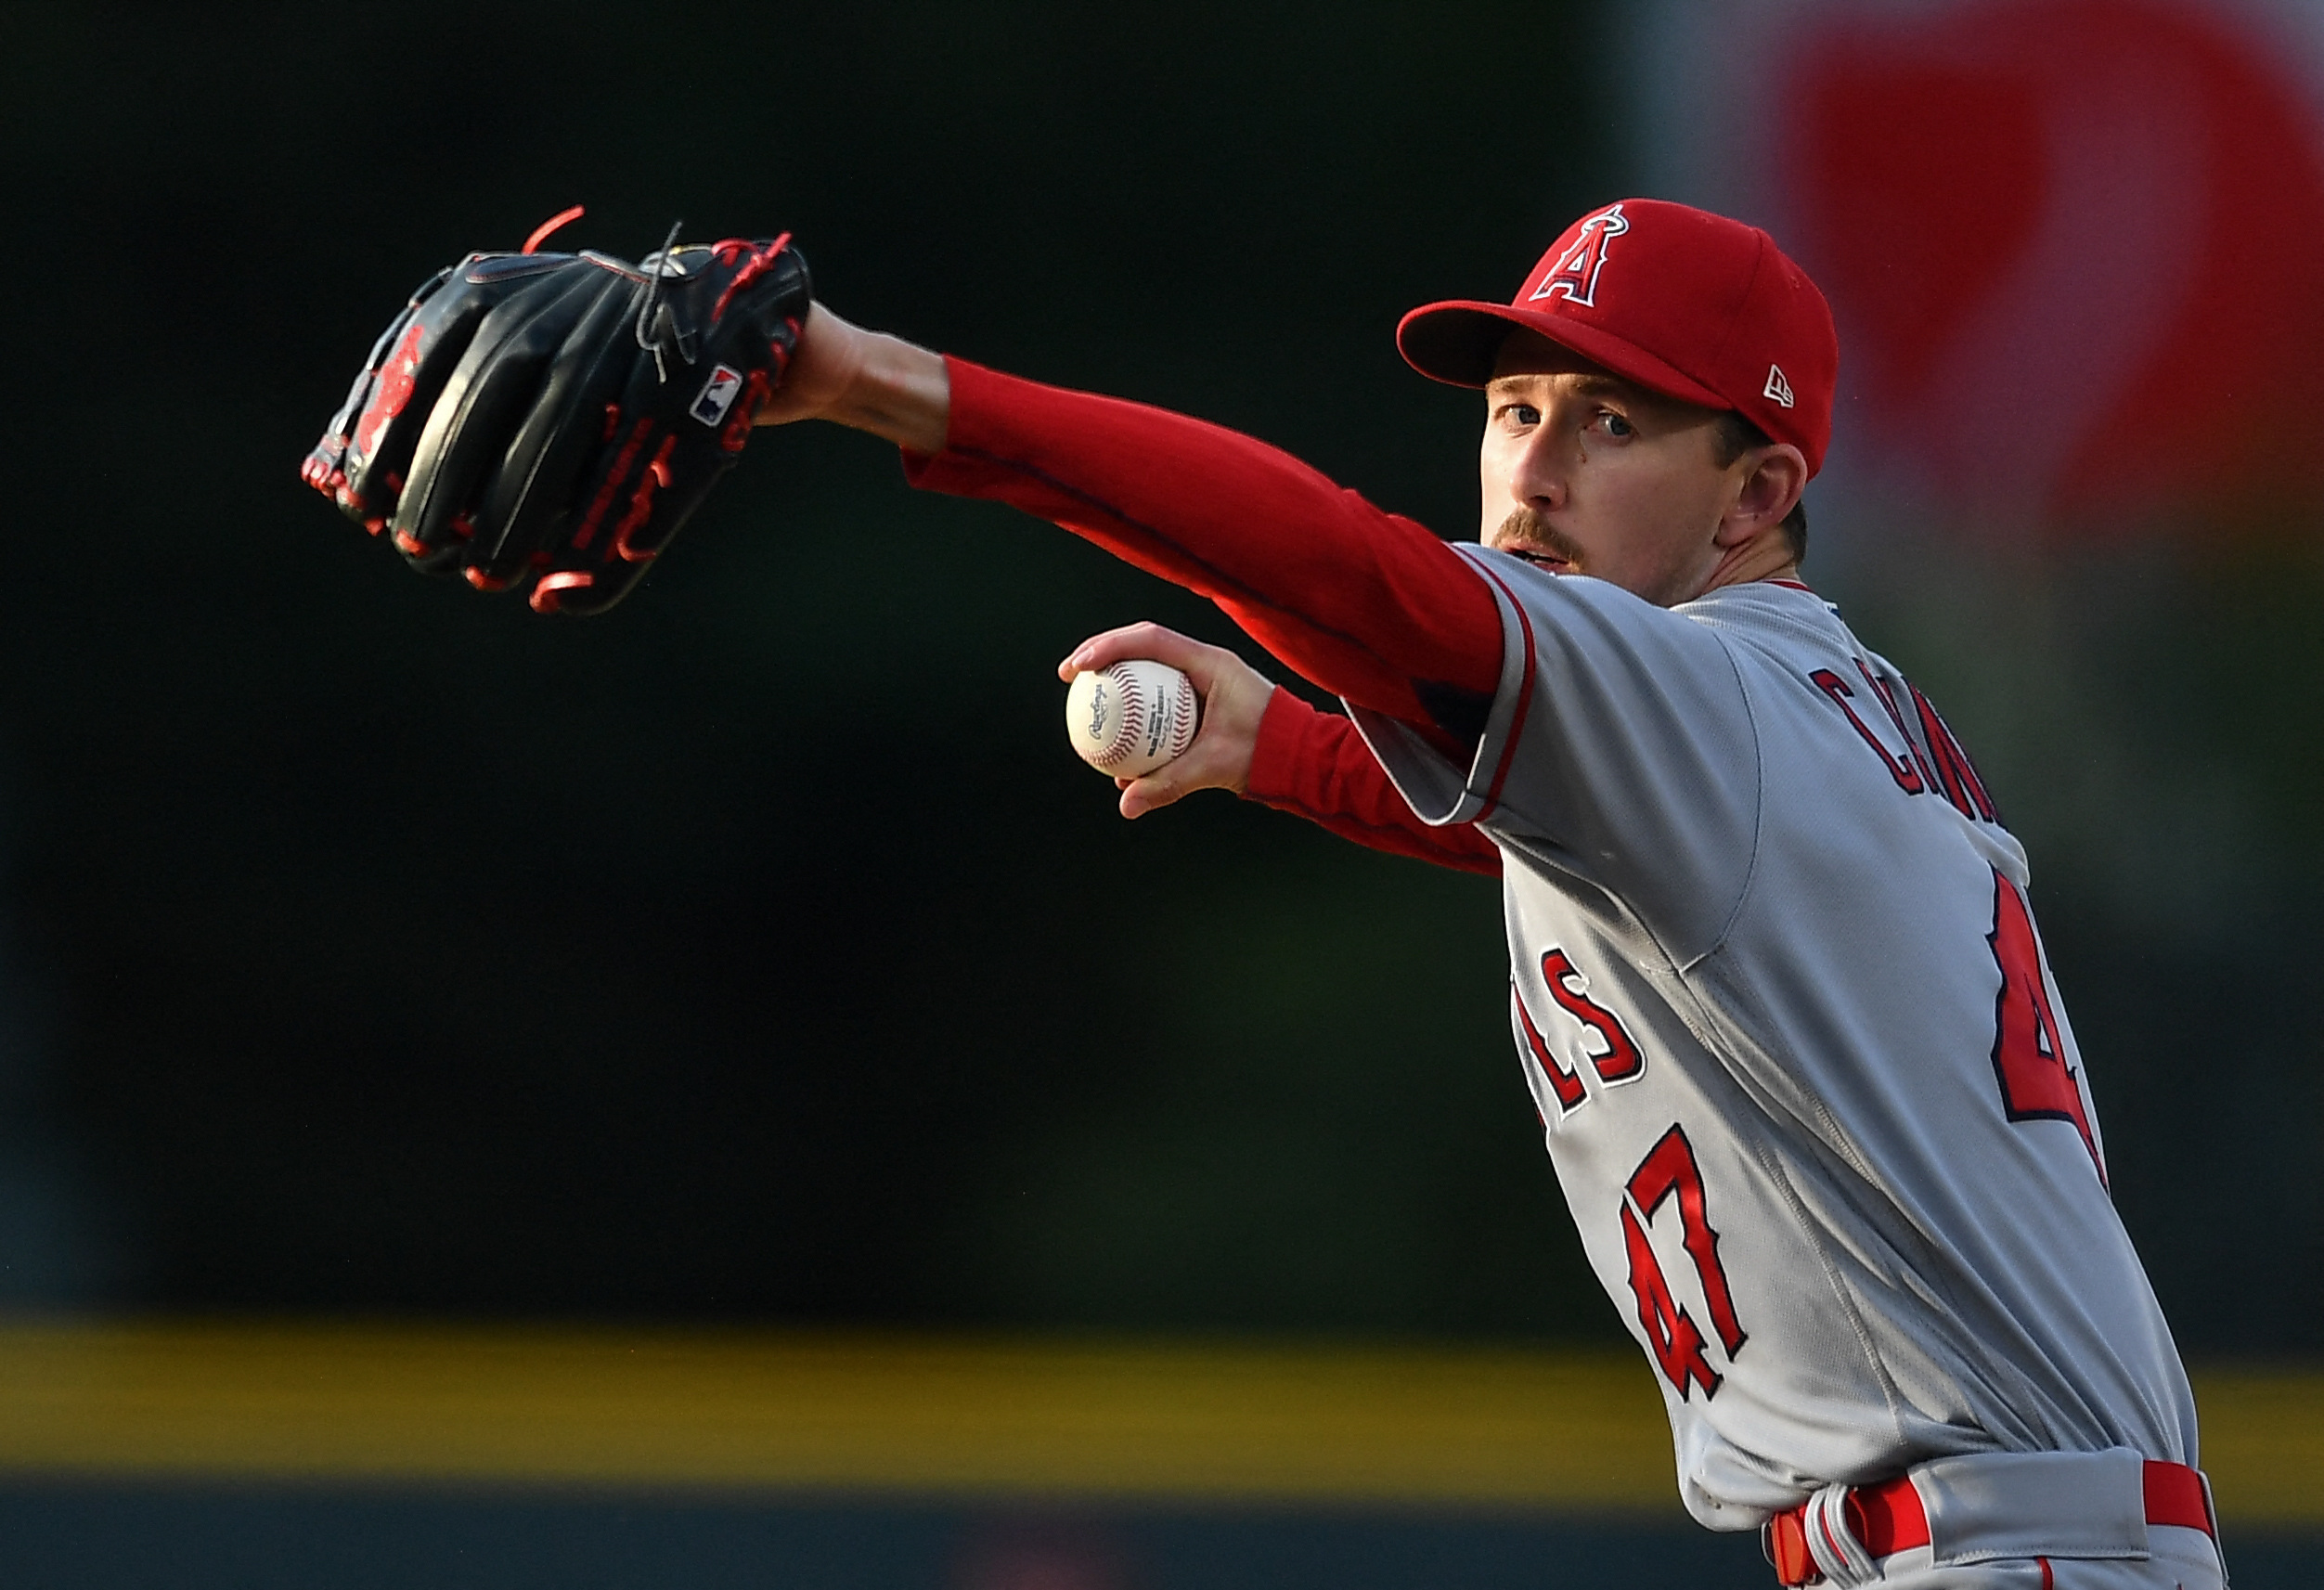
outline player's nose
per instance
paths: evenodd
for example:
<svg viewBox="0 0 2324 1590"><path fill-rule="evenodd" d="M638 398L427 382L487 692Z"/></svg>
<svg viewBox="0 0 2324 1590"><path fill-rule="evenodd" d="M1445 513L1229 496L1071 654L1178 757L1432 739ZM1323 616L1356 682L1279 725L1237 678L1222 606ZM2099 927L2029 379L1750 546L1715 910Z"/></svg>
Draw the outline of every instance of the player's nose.
<svg viewBox="0 0 2324 1590"><path fill-rule="evenodd" d="M1511 496L1517 503L1546 513L1565 505L1569 489L1572 460L1569 440L1560 435L1558 427L1543 424L1527 438L1512 461L1509 484Z"/></svg>

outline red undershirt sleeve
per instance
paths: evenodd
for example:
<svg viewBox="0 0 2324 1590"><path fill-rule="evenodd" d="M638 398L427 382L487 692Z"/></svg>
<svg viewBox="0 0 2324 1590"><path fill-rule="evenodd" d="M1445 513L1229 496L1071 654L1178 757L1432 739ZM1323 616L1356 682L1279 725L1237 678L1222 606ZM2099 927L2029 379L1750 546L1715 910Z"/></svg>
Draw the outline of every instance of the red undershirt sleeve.
<svg viewBox="0 0 2324 1590"><path fill-rule="evenodd" d="M1465 560L1420 524L1381 510L1280 450L1225 428L1139 404L1041 385L949 358L951 408L947 449L935 457L905 452L907 475L915 486L1006 502L1072 530L1139 567L1207 596L1267 649L1307 679L1349 702L1404 721L1451 748L1474 746L1500 676L1503 645L1497 608L1483 580Z"/></svg>
<svg viewBox="0 0 2324 1590"><path fill-rule="evenodd" d="M1379 850L1496 877L1502 870L1499 849L1471 824L1434 826L1422 822L1396 789L1348 718L1319 711L1286 690L1277 689L1271 699L1261 720L1245 796L1308 819L1340 836Z"/></svg>

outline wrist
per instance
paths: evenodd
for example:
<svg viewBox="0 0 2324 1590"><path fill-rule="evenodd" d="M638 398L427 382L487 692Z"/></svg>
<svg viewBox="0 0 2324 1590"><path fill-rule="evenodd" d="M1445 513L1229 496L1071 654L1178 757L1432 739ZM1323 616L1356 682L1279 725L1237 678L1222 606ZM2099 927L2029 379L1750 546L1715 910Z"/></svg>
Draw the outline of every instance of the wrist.
<svg viewBox="0 0 2324 1590"><path fill-rule="evenodd" d="M943 356L896 337L858 328L817 303L811 304L793 361L773 396L757 416L759 424L779 424L817 418L871 433L917 452L934 454L943 452L949 420L949 373Z"/></svg>
<svg viewBox="0 0 2324 1590"><path fill-rule="evenodd" d="M945 450L949 423L950 384L949 368L941 355L892 335L857 330L859 342L853 371L831 419L878 435L915 452L933 456Z"/></svg>

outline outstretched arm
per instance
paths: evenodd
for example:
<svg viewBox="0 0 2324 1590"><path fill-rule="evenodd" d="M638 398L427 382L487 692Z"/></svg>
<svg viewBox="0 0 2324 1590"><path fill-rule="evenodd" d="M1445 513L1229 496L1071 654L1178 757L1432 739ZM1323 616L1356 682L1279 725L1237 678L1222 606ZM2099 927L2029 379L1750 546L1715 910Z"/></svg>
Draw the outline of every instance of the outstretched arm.
<svg viewBox="0 0 2324 1590"><path fill-rule="evenodd" d="M764 419L823 418L866 430L904 446L915 484L1008 501L1081 534L1131 562L1213 599L1262 644L1305 677L1348 700L1413 724L1458 760L1474 744L1500 672L1502 635L1493 600L1474 568L1427 530L1343 490L1288 455L1237 433L1144 406L1026 382L857 328L815 305L793 366Z"/></svg>

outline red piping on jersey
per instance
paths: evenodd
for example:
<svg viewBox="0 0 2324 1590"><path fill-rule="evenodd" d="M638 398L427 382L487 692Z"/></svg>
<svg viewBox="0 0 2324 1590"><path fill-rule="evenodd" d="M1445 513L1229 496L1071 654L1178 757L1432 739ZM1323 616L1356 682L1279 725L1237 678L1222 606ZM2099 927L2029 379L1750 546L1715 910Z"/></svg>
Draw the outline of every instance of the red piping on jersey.
<svg viewBox="0 0 2324 1590"><path fill-rule="evenodd" d="M1496 573L1478 564L1479 571L1500 589L1517 614L1524 644L1525 664L1514 714L1478 821L1490 816L1498 804L1500 794L1513 763L1516 745L1526 720L1536 675L1535 643L1529 617L1524 607Z"/></svg>

